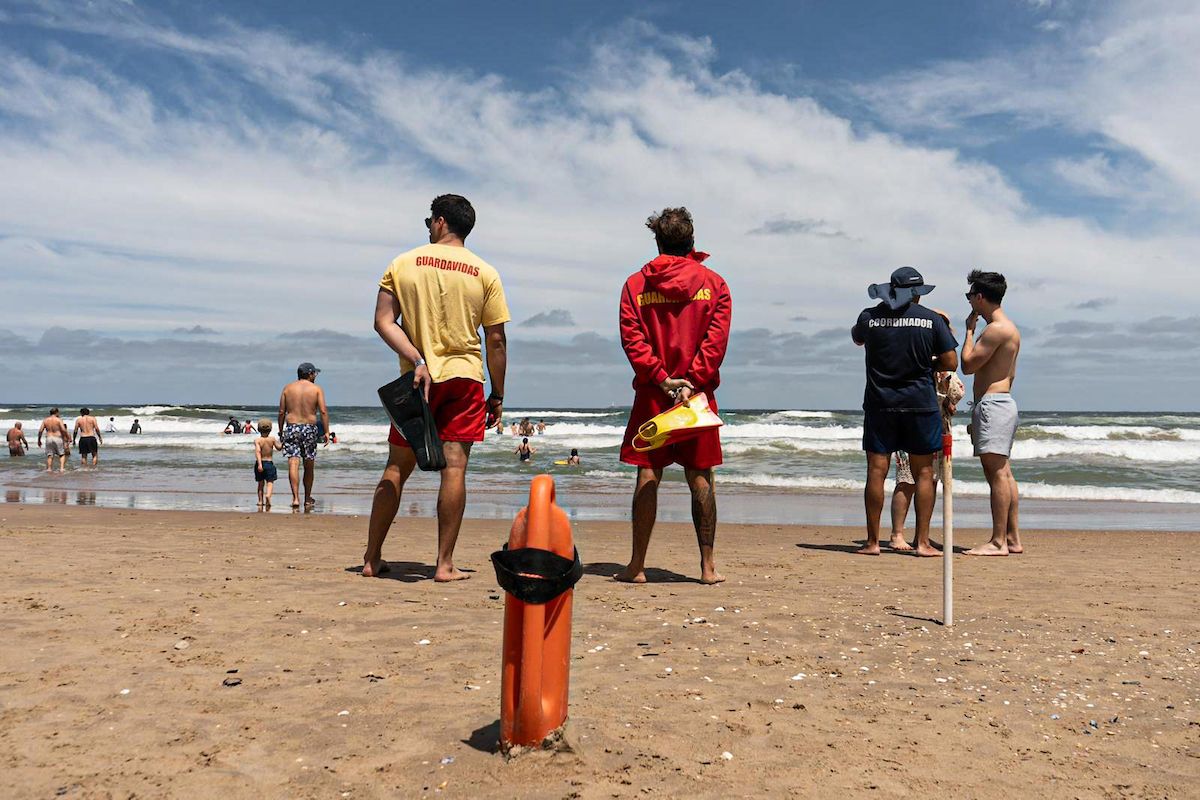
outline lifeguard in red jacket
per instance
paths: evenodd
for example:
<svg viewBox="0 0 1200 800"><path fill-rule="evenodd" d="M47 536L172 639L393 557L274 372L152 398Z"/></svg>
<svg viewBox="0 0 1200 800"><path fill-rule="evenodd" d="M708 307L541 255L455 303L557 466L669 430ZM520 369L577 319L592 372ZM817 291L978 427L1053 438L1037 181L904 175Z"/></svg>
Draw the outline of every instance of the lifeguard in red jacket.
<svg viewBox="0 0 1200 800"><path fill-rule="evenodd" d="M639 467L632 507L632 556L628 566L614 577L619 581L645 583L644 562L656 517L658 488L664 468L673 462L683 466L692 497L693 516L701 558L701 582L718 583L725 579L716 571L713 553L716 528L716 506L712 469L723 462L718 429L648 452L636 452L631 443L640 425L695 393L705 392L711 409L718 409L714 393L719 384L719 368L726 354L731 318L731 297L724 279L702 263L709 255L695 251L693 219L686 208L668 208L649 218L646 224L654 233L659 255L627 279L620 299L620 328L622 345L634 371L635 397L621 451L621 461Z"/></svg>

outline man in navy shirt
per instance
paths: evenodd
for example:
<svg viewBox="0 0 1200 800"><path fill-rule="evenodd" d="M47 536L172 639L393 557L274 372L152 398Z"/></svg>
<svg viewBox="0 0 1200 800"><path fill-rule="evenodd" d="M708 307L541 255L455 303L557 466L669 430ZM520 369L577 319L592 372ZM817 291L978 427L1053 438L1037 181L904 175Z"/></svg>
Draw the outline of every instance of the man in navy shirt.
<svg viewBox="0 0 1200 800"><path fill-rule="evenodd" d="M935 370L955 372L957 366L956 341L943 317L919 304L919 297L934 290L913 267L901 267L893 272L889 282L868 287L869 296L880 301L878 305L863 310L851 331L852 340L866 350L866 386L864 396L863 450L867 453L868 473L864 497L868 537L858 554L879 555L880 518L884 502L884 482L889 471L891 453L900 450L908 452L916 486L917 532L915 554L932 558L942 554L929 543L929 528L934 504L933 459L942 446L942 424L934 377Z"/></svg>

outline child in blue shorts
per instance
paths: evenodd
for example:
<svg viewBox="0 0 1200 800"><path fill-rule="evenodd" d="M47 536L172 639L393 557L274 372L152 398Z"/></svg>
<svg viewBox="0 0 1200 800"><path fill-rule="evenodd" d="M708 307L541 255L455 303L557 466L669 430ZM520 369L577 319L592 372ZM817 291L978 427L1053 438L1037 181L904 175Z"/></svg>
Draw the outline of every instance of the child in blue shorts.
<svg viewBox="0 0 1200 800"><path fill-rule="evenodd" d="M274 483L277 479L277 469L273 462L273 453L277 450L282 450L282 446L276 438L271 435L272 427L272 422L265 418L260 420L257 427L261 436L254 442L255 452L255 459L254 476L257 483L258 508L270 510Z"/></svg>

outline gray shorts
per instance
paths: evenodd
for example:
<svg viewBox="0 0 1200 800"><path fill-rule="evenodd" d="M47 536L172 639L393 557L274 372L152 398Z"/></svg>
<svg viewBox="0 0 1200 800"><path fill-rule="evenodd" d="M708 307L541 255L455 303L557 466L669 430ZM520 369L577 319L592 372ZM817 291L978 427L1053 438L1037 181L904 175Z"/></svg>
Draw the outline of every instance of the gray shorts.
<svg viewBox="0 0 1200 800"><path fill-rule="evenodd" d="M45 451L47 456L63 456L65 452L65 446L62 438L55 436L46 436L43 441Z"/></svg>
<svg viewBox="0 0 1200 800"><path fill-rule="evenodd" d="M1009 457L1019 421L1017 405L1009 393L992 393L984 395L974 406L972 412L972 439L975 457L985 454L997 454Z"/></svg>

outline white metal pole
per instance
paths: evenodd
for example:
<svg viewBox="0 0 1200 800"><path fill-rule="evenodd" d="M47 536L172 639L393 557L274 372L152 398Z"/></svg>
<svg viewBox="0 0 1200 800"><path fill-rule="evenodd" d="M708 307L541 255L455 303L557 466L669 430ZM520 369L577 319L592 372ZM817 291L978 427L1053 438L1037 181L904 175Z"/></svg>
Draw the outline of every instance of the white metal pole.
<svg viewBox="0 0 1200 800"><path fill-rule="evenodd" d="M943 624L947 627L953 626L953 488L952 461L952 440L945 443L943 453Z"/></svg>

